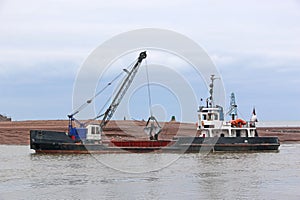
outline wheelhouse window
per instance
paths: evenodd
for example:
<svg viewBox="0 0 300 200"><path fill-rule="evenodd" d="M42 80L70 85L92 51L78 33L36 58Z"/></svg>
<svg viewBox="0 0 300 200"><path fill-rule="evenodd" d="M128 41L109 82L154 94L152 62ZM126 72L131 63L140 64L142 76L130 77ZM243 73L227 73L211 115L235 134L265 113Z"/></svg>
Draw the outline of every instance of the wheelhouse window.
<svg viewBox="0 0 300 200"><path fill-rule="evenodd" d="M208 115L208 119L206 120L212 120L212 114L210 112Z"/></svg>

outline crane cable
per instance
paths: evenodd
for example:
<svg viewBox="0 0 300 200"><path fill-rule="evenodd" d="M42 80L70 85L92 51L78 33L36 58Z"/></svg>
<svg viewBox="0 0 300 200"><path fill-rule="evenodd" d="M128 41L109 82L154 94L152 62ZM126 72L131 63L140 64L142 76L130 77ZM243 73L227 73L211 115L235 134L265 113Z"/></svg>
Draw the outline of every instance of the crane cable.
<svg viewBox="0 0 300 200"><path fill-rule="evenodd" d="M102 113L105 108L107 105L111 100L113 96L113 94L111 94L105 103L94 118L88 120L85 124L87 124L92 121L96 120L101 117L104 116L104 113ZM94 98L100 94L109 86L116 80L118 79L123 72L122 72L117 76L110 82L101 90L92 98ZM128 66L130 67L125 68L128 70L133 63L130 65Z"/></svg>
<svg viewBox="0 0 300 200"><path fill-rule="evenodd" d="M144 61L146 61L145 64L146 71L147 81L148 98L149 113L151 117L153 116L152 107L151 93L150 88L149 74L147 60Z"/></svg>
<svg viewBox="0 0 300 200"><path fill-rule="evenodd" d="M92 97L89 99L84 103L78 107L78 108L73 111L71 115L73 116L75 115L85 108L99 95L103 92L114 82L125 72L123 71L121 72L114 78L109 82L108 82L106 86L105 86L98 92ZM97 116L95 117L98 118L101 116L99 115L103 110L104 108L110 100L112 96L113 95L111 95L107 102L105 104L101 109ZM136 58L132 63L127 66L126 69L128 69L133 66L133 65L137 60Z"/></svg>
<svg viewBox="0 0 300 200"><path fill-rule="evenodd" d="M149 109L150 116L147 121L146 126L144 129L144 131L148 136L149 134L150 140L158 140L158 135L161 131L161 127L157 120L153 115L152 106L151 94L150 85L149 74L147 60L146 60L145 64L146 69L147 81L148 97Z"/></svg>
<svg viewBox="0 0 300 200"><path fill-rule="evenodd" d="M111 94L105 103L100 110L97 115L94 119L94 120L103 116L105 114L101 114L107 105L111 100L113 96L113 94ZM109 85L111 85L111 83L118 79L124 72L124 69L117 77L112 80L114 81L111 81ZM137 59L136 59L125 69L128 70L131 68L129 67L133 67L134 63L136 63ZM109 86L107 85L105 89ZM122 83L123 82L119 83L122 84ZM104 90L103 88L102 90Z"/></svg>

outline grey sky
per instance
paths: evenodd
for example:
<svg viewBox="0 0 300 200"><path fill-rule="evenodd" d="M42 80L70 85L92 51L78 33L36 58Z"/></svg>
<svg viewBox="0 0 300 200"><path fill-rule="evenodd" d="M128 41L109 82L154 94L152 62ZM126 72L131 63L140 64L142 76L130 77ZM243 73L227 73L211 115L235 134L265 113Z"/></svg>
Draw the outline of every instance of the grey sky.
<svg viewBox="0 0 300 200"><path fill-rule="evenodd" d="M172 30L185 35L195 41L204 48L211 57L220 71L229 98L230 92L235 92L240 111L245 118L249 118L253 106L256 106L259 120L300 120L300 108L299 104L300 94L299 84L300 64L300 1L200 1L195 0L175 1L140 1L136 0L124 1L68 1L49 0L37 1L20 1L11 0L9 1L0 1L0 75L0 113L9 115L14 119L49 119L63 118L72 110L72 97L73 83L80 66L91 51L106 40L119 33L135 29L152 27Z"/></svg>

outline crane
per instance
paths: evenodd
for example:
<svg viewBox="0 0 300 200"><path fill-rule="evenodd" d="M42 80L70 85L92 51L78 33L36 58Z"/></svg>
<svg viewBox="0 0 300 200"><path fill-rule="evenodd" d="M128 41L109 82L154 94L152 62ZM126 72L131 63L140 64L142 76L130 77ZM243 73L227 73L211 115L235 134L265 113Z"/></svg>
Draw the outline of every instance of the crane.
<svg viewBox="0 0 300 200"><path fill-rule="evenodd" d="M92 102L92 100L95 96L91 99L90 99L76 110L72 114L68 115L69 119L69 124L68 133L71 138L78 141L83 140L101 140L101 133L103 129L110 120L114 114L117 108L121 101L131 84L143 60L147 57L146 51L140 53L136 63L134 65L130 71L127 69L123 69L127 74L112 101L105 113L97 116L93 119L83 123L82 123L73 117L79 113L81 109L82 109ZM103 117L99 125L86 125L91 121L98 119L98 118ZM73 121L77 122L80 126L79 128L73 127ZM110 85L111 83L107 84Z"/></svg>
<svg viewBox="0 0 300 200"><path fill-rule="evenodd" d="M231 93L230 100L231 98L230 103L230 108L228 112L228 114L232 117L232 121L233 119L234 121L237 116L237 107L235 99L235 94L233 93Z"/></svg>
<svg viewBox="0 0 300 200"><path fill-rule="evenodd" d="M107 124L113 115L116 110L122 99L132 82L134 78L143 59L147 58L146 51L142 52L141 52L138 58L138 60L132 69L129 71L126 69L123 70L127 73L127 75L119 89L114 98L112 102L109 107L104 114L104 116L100 124L101 130Z"/></svg>

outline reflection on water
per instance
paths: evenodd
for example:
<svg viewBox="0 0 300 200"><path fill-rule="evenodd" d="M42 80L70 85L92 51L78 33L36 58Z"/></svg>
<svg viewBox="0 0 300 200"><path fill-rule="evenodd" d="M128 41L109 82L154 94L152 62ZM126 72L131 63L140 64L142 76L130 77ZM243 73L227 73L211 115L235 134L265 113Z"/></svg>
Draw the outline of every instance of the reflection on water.
<svg viewBox="0 0 300 200"><path fill-rule="evenodd" d="M227 153L195 154L176 155L172 154L116 154L94 155L33 155L28 146L0 146L0 157L1 161L0 168L0 199L124 199L238 199L300 199L299 187L300 183L300 144L283 144L278 153ZM148 172L138 173L143 170L156 169ZM112 169L109 164L113 164Z"/></svg>

